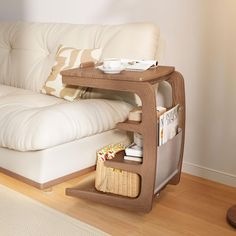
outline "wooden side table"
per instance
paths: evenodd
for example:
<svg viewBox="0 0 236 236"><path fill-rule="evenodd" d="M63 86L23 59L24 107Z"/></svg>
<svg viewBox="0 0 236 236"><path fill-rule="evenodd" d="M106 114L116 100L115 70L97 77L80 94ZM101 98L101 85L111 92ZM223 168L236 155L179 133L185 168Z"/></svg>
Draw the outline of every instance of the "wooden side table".
<svg viewBox="0 0 236 236"><path fill-rule="evenodd" d="M141 178L141 187L139 196L136 198L131 198L97 191L93 182L88 185L85 185L66 189L66 194L72 196L93 200L102 203L127 209L147 212L151 210L154 194L154 190L156 173L157 151L157 145L158 141L157 130L156 100L155 91L155 84L165 80L172 86L172 106L180 104L179 113L179 126L182 130L182 136L179 162L178 167L178 173L169 180L167 184L177 184L180 180L184 146L185 120L185 94L183 77L180 73L175 71L174 67L159 66L159 67L142 72L133 72L123 71L119 74L105 74L99 70L92 67L79 69L73 69L61 72L63 79L63 83L71 85L81 86L111 90L124 91L136 93L140 98L142 102L142 122L136 122L126 121L117 124L117 128L128 131L137 132L143 135L143 162L140 164L129 164L122 160L105 161L106 166L123 170L139 174Z"/></svg>

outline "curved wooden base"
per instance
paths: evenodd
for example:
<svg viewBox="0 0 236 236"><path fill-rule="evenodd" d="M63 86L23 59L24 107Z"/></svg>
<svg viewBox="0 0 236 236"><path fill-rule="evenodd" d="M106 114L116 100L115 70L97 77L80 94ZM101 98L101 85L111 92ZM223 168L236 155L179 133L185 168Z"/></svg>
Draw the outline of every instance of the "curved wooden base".
<svg viewBox="0 0 236 236"><path fill-rule="evenodd" d="M236 205L232 206L232 207L228 209L227 214L227 220L231 226L234 226L232 227L236 228Z"/></svg>

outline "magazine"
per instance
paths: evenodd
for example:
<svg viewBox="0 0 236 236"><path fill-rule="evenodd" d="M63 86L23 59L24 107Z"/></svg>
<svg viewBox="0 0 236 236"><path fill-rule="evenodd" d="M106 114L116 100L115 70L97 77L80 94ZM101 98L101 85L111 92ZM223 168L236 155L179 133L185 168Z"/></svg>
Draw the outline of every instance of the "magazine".
<svg viewBox="0 0 236 236"><path fill-rule="evenodd" d="M151 67L156 67L158 64L158 62L154 60L141 60L137 61L130 62L128 63L130 64L126 65L125 70L130 71L144 71L150 68Z"/></svg>
<svg viewBox="0 0 236 236"><path fill-rule="evenodd" d="M176 106L166 112L160 116L159 121L159 146L163 145L165 143L170 139L171 139L177 134L178 126L178 113L179 105L176 105Z"/></svg>

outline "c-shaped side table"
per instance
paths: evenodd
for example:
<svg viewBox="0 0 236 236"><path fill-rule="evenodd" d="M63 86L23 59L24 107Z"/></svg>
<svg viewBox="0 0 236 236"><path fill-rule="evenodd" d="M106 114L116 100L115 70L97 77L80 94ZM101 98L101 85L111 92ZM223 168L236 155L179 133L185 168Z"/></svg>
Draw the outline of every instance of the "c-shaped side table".
<svg viewBox="0 0 236 236"><path fill-rule="evenodd" d="M70 85L82 86L87 87L131 92L137 94L140 98L142 102L142 122L136 122L126 121L117 124L117 128L133 132L137 132L143 135L143 160L142 164L129 164L123 161L106 161L105 165L109 167L115 168L139 174L141 178L140 195L136 198L130 198L112 194L104 193L97 191L94 186L94 182L86 185L66 189L66 195L79 197L92 200L106 204L132 210L148 212L152 209L152 205L154 194L155 179L156 175L157 149L158 138L157 131L156 99L155 84L166 80L172 86L172 106L179 104L179 126L182 130L182 136L178 169L178 173L169 180L167 184L177 184L180 180L184 146L185 122L185 98L184 81L182 76L179 72L175 71L174 67L160 66L143 72L133 72L123 71L119 74L105 74L94 67L73 69L61 72L63 79L63 83Z"/></svg>

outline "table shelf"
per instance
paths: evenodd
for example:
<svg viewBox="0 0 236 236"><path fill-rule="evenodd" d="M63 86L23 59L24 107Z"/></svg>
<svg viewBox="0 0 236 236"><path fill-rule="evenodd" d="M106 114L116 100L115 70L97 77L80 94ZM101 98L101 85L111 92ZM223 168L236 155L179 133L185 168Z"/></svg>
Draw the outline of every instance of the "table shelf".
<svg viewBox="0 0 236 236"><path fill-rule="evenodd" d="M123 151L116 154L115 158L114 158L110 160L106 160L104 164L107 168L108 167L119 169L126 171L135 173L140 174L142 170L142 163L137 162L133 161L129 161L125 160L124 159L125 152Z"/></svg>
<svg viewBox="0 0 236 236"><path fill-rule="evenodd" d="M82 198L83 199L97 201L104 204L112 206L116 206L118 207L122 205L125 209L130 210L147 211L147 213L150 209L143 203L141 195L135 198L118 195L110 193L106 193L99 191L97 191L95 187L95 183L94 179L88 178L88 180L84 183L72 188L67 188L66 191L66 195L76 197Z"/></svg>
<svg viewBox="0 0 236 236"><path fill-rule="evenodd" d="M133 121L125 120L127 121L117 123L116 128L127 131L134 132L142 133L142 122Z"/></svg>

